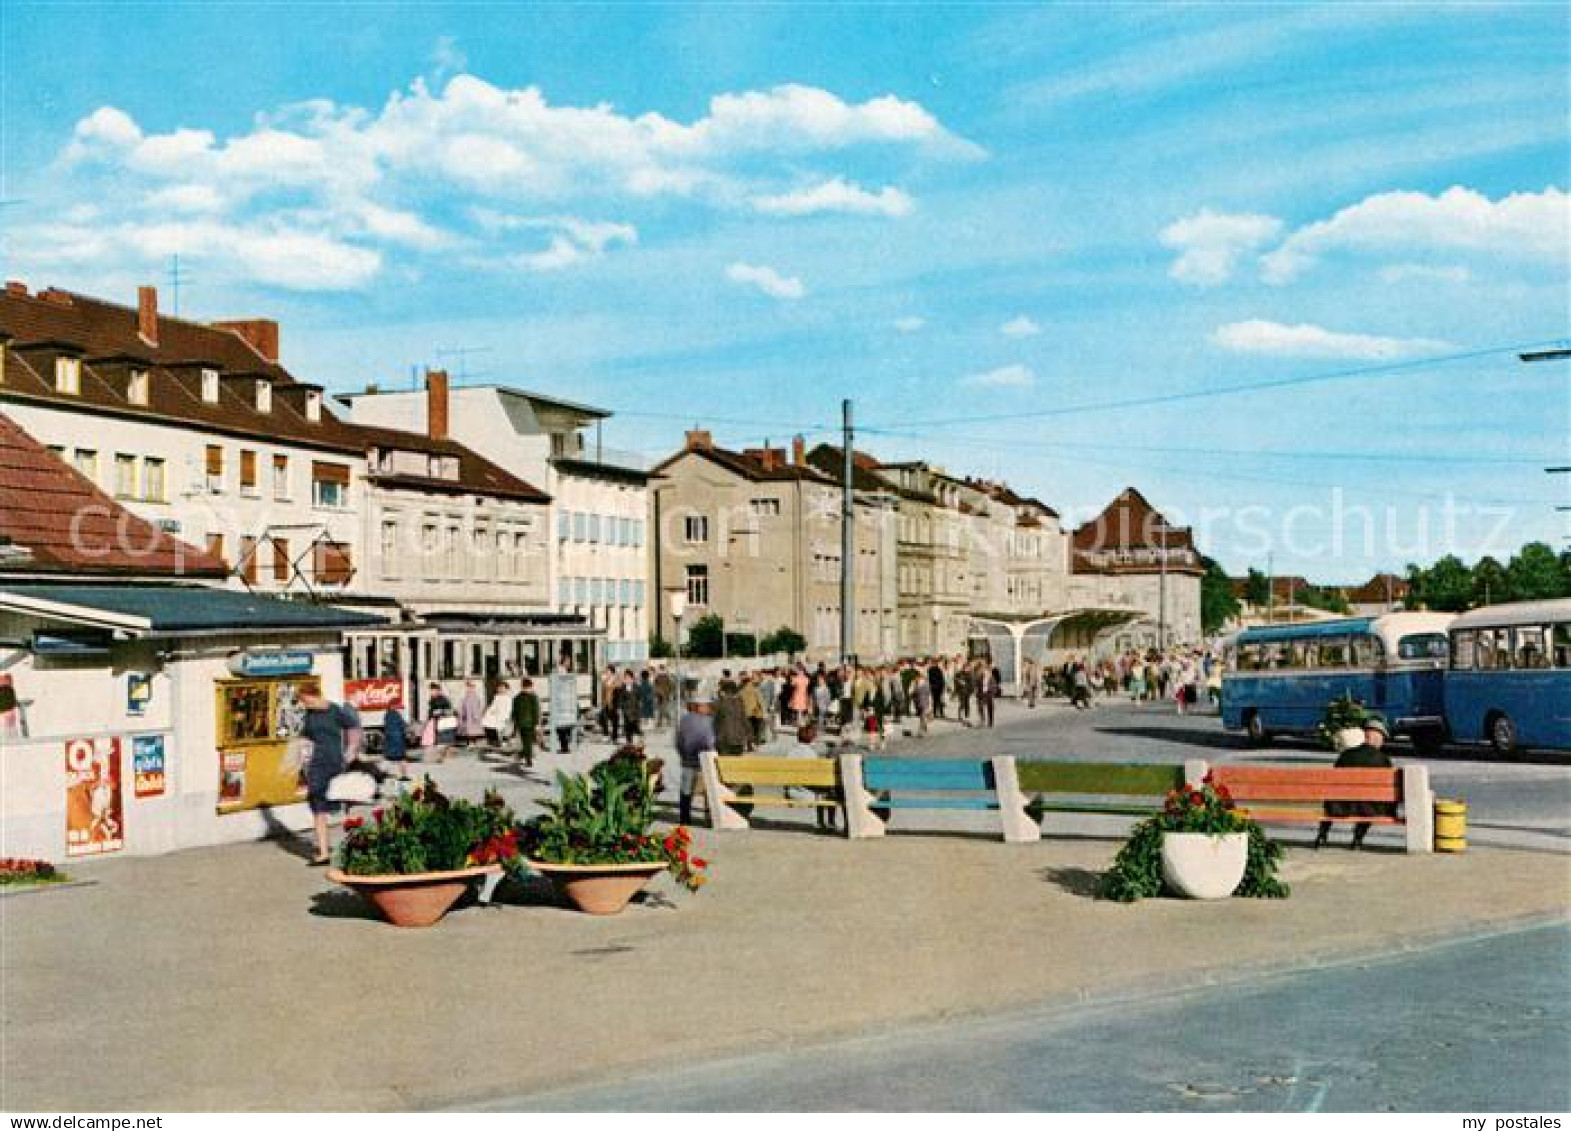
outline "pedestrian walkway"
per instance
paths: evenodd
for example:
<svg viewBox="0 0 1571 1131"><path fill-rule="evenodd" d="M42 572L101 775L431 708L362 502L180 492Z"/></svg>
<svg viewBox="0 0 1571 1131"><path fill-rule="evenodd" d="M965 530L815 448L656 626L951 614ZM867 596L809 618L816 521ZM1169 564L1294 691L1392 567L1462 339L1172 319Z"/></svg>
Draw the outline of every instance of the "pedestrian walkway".
<svg viewBox="0 0 1571 1131"><path fill-rule="evenodd" d="M1456 857L1290 850L1284 874L1295 888L1289 901L1101 903L1089 894L1119 845L1112 839L1055 839L1024 846L968 835L897 835L862 843L793 831L719 835L699 828L696 849L713 860L713 882L695 897L658 880L649 899L610 919L563 910L539 884L504 884L499 906L462 908L431 930L400 932L383 924L280 841L73 866L95 885L0 899L1 1107L16 1110L382 1109L475 1103L606 1080L619 1073L971 1014L1228 982L1251 972L1396 950L1507 922L1564 917L1571 862L1561 855L1483 850ZM508 778L505 768L461 758L436 768L442 776Z"/></svg>

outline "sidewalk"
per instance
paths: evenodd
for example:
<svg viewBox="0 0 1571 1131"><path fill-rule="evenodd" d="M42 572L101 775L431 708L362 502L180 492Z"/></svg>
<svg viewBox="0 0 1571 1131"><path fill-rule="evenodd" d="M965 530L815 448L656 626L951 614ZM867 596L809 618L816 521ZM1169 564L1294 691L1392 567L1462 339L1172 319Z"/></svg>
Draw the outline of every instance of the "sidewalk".
<svg viewBox="0 0 1571 1131"><path fill-rule="evenodd" d="M615 918L597 919L561 909L541 885L503 885L504 906L463 908L429 931L395 931L277 842L74 866L97 885L0 899L0 1107L8 1110L395 1109L474 1103L613 1078L619 1073L1026 1005L1124 997L1405 948L1524 921L1565 918L1571 859L1541 853L1477 850L1461 857L1289 849L1286 877L1295 887L1289 901L1099 903L1088 895L1119 841L1079 838L1007 846L991 836L906 834L855 843L794 829L719 835L700 828L694 838L713 863L713 882L695 897L658 880L650 899ZM438 768L444 776L497 775L462 761Z"/></svg>

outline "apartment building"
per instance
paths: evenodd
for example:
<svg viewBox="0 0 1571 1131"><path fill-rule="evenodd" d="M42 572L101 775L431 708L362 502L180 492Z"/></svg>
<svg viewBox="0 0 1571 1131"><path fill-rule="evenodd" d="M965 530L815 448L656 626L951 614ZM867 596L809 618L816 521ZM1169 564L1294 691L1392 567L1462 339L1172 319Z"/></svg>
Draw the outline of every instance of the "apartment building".
<svg viewBox="0 0 1571 1131"><path fill-rule="evenodd" d="M428 374L425 392L373 389L337 398L348 406L355 423L445 434L526 482L542 484L552 499L544 530L544 604L557 614L578 616L604 635L604 660L613 663L636 663L647 659L650 627L647 540L648 474L637 456L604 448L598 441L602 422L610 417L609 411L509 386L493 384L454 386L441 371Z"/></svg>
<svg viewBox="0 0 1571 1131"><path fill-rule="evenodd" d="M685 447L651 471L651 575L658 591L682 591L686 600L686 625L708 614L721 616L729 632L763 636L784 626L807 638L809 660L833 660L840 654L842 495L838 482L808 462L803 442L797 439L788 459L785 449L768 447L735 451L716 446L709 431L689 431ZM854 648L868 660L898 655L897 495L883 480L858 478L862 484L854 492L855 597L857 604ZM661 601L657 622L664 638L675 639L675 625L669 601Z"/></svg>
<svg viewBox="0 0 1571 1131"><path fill-rule="evenodd" d="M1069 602L1095 610L1132 610L1139 616L1122 624L1107 626L1114 648L1166 647L1196 643L1202 638L1200 606L1201 579L1205 571L1190 528L1174 526L1133 486L1120 493L1097 517L1077 527L1072 538L1072 574L1069 585ZM1069 643L1089 647L1097 637Z"/></svg>

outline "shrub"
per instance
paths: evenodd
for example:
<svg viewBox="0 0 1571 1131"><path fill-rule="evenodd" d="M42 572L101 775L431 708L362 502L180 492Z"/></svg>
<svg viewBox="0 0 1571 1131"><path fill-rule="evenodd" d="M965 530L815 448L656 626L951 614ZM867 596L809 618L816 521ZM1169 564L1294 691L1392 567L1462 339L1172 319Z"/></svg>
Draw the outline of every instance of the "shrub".
<svg viewBox="0 0 1571 1131"><path fill-rule="evenodd" d="M518 836L515 816L498 793L488 790L480 804L448 797L427 777L420 785L395 800L388 808L373 810L371 822L355 816L345 820L347 834L339 849L341 868L352 875L403 875L459 869L479 864L506 863L518 855Z"/></svg>

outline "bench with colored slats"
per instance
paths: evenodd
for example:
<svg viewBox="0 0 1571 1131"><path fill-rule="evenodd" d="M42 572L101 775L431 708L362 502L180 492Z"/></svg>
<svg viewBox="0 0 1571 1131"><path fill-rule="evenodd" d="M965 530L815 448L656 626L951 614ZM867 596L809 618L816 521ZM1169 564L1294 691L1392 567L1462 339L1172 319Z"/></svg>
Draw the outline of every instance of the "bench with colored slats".
<svg viewBox="0 0 1571 1131"><path fill-rule="evenodd" d="M1225 787L1240 810L1259 823L1316 823L1323 821L1400 825L1405 827L1408 852L1432 851L1433 798L1425 765L1394 768L1343 768L1257 764L1230 764L1214 768L1213 783ZM1400 806L1400 816L1327 816L1324 804L1339 801L1384 803Z"/></svg>
<svg viewBox="0 0 1571 1131"><path fill-rule="evenodd" d="M700 756L711 826L717 829L745 829L751 827L748 818L754 808L841 808L841 765L836 759L738 756L721 756L712 752L705 752ZM828 795L809 797L791 796L790 789L811 789Z"/></svg>
<svg viewBox="0 0 1571 1131"><path fill-rule="evenodd" d="M956 810L1000 813L1006 841L1032 839L1023 832L1024 804L1015 786L1013 758L1003 757L988 759L936 759L866 758L843 754L849 834L854 838L883 836L891 811L898 809Z"/></svg>
<svg viewBox="0 0 1571 1131"><path fill-rule="evenodd" d="M1018 761L1017 778L1020 790L1029 798L1027 809L1038 822L1044 812L1103 814L1123 816L1148 816L1160 810L1168 793L1204 775L1204 765L1030 761Z"/></svg>

